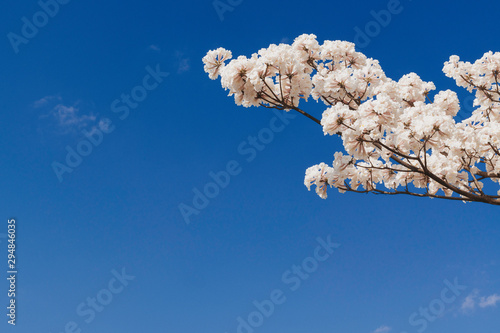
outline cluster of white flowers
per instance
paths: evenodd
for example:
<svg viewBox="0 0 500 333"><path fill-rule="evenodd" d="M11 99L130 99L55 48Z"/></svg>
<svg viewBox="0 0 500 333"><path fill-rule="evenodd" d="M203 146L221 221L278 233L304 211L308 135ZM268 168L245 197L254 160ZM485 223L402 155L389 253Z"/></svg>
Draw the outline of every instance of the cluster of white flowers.
<svg viewBox="0 0 500 333"><path fill-rule="evenodd" d="M500 191L494 194L487 194L483 182L487 180L500 183L500 53L489 52L474 63L462 62L454 55L443 67L444 74L456 80L457 85L475 91L474 110L470 118L457 123L454 118L460 110L459 100L455 92L449 90L437 92L431 100L428 93L436 88L432 82L425 82L415 73L406 74L398 82L386 77L378 62L356 51L353 43L342 41L325 41L321 46L314 35L301 35L291 44L271 45L248 58L241 56L227 63L232 53L222 48L209 52L203 59L209 78L216 79L220 74L222 87L229 90L229 95L234 95L236 104L246 106L260 106L297 111L320 123L325 134L340 135L347 155L336 151L332 166L322 163L306 169L305 184L308 188L315 184L318 196L325 198L328 185L342 191L370 192L386 194L403 193L421 196L439 197L500 204ZM299 101L310 97L326 104L327 108L319 121L299 108Z"/></svg>

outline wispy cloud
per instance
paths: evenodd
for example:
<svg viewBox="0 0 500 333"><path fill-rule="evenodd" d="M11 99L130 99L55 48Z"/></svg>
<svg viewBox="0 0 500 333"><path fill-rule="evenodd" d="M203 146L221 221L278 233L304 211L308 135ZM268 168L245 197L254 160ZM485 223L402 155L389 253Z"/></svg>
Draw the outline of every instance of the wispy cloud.
<svg viewBox="0 0 500 333"><path fill-rule="evenodd" d="M384 325L380 327L373 331L373 333L387 333L391 331L392 329L391 327Z"/></svg>
<svg viewBox="0 0 500 333"><path fill-rule="evenodd" d="M280 41L280 43L283 43L288 44L290 41L291 40L287 37L283 37Z"/></svg>
<svg viewBox="0 0 500 333"><path fill-rule="evenodd" d="M190 67L189 59L187 58L185 58L180 61L178 69L178 73L181 74L181 73L189 71Z"/></svg>
<svg viewBox="0 0 500 333"><path fill-rule="evenodd" d="M496 306L500 301L500 295L496 294L494 294L487 297L481 297L480 301L479 302L479 307L483 308Z"/></svg>
<svg viewBox="0 0 500 333"><path fill-rule="evenodd" d="M111 126L111 121L108 119L104 119L106 120L99 120L98 124L93 126L92 127L88 132L88 135L91 136L100 131L109 131Z"/></svg>
<svg viewBox="0 0 500 333"><path fill-rule="evenodd" d="M476 289L464 299L464 300L461 306L461 311L464 313L470 313L474 311L477 307L482 308L493 307L500 303L500 295L496 293L489 296L479 296L479 291Z"/></svg>
<svg viewBox="0 0 500 333"><path fill-rule="evenodd" d="M58 104L52 109L51 113L57 121L61 127L82 127L86 125L90 122L95 121L96 117L93 115L84 115L86 114L80 115L79 112L79 108L72 106L67 106L62 104Z"/></svg>
<svg viewBox="0 0 500 333"><path fill-rule="evenodd" d="M39 109L43 108L45 113L41 114L40 118L50 122L44 126L46 126L55 128L55 131L60 134L64 134L78 130L93 125L96 121L96 117L94 114L86 112L82 112L81 107L81 103L77 102L72 105L65 104L60 96L55 95L53 96L47 96L32 103L34 108Z"/></svg>
<svg viewBox="0 0 500 333"><path fill-rule="evenodd" d="M478 296L479 291L476 289L474 289L471 294L470 294L466 297L462 303L461 308L462 313L468 313L472 312L475 308L476 302L476 300Z"/></svg>
<svg viewBox="0 0 500 333"><path fill-rule="evenodd" d="M35 108L39 108L44 106L48 104L53 101L60 101L62 100L60 96L58 95L50 95L42 98L33 102L33 107Z"/></svg>
<svg viewBox="0 0 500 333"><path fill-rule="evenodd" d="M177 73L180 74L181 74L190 70L190 60L189 58L184 56L184 53L180 51L176 51L175 56L177 59Z"/></svg>
<svg viewBox="0 0 500 333"><path fill-rule="evenodd" d="M161 49L158 45L154 44L150 44L152 45L149 45L148 49L159 52L161 51Z"/></svg>

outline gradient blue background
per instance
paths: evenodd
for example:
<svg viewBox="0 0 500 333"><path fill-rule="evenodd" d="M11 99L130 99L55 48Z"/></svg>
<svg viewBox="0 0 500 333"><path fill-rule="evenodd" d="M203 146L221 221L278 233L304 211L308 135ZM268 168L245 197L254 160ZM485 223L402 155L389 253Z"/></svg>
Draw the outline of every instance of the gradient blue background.
<svg viewBox="0 0 500 333"><path fill-rule="evenodd" d="M322 333L327 332L372 332L385 324L395 332L417 332L408 322L408 316L440 295L444 279L457 279L469 288L425 332L463 332L499 333L500 313L496 306L464 314L459 310L464 297L477 288L483 296L500 292L500 234L499 207L407 197L342 194L330 189L328 200L322 200L303 186L305 168L323 161L329 163L341 147L339 138L325 137L318 126L304 117L296 117L250 164L236 151L239 144L268 125L273 113L266 109L237 107L220 85L206 77L201 60L207 51L221 46L247 56L270 43L289 42L302 33L315 33L319 40L355 40L355 26L363 30L373 18L369 11L386 9L388 1L282 2L244 1L220 20L211 1L71 1L16 54L5 35L20 32L23 16L30 17L41 8L35 0L4 3L0 16L0 124L0 190L0 233L7 231L7 219L14 216L18 222L18 325L14 328L6 323L7 281L0 282L0 331L5 332L63 332L67 322L76 321L84 332L236 332L236 318L254 312L253 301L266 299L274 288L286 291L287 300L254 332ZM472 62L488 50L499 51L498 2L443 3L401 0L403 10L361 51L379 60L387 75L395 79L414 71L425 80L433 81L439 90L451 88L464 100L468 95L441 72L443 63L452 53ZM82 138L80 130L60 129L52 117L46 117L54 103L38 109L32 103L46 96L59 96L65 106L77 105L79 114L111 119L116 129L60 184L50 163L65 160L65 145L75 146ZM222 170L230 159L239 161L243 171L187 226L179 212L178 204L192 202L194 187L201 188L210 180L208 172ZM296 292L289 292L281 279L283 272L312 254L318 237L329 236L342 245ZM123 122L110 109L111 102L141 82L147 66L159 65L171 75ZM106 287L115 268L137 277L89 325L75 313L76 306ZM320 117L323 106L312 102L303 108ZM6 257L6 240L2 238L0 258ZM5 278L6 259L0 259L2 270Z"/></svg>

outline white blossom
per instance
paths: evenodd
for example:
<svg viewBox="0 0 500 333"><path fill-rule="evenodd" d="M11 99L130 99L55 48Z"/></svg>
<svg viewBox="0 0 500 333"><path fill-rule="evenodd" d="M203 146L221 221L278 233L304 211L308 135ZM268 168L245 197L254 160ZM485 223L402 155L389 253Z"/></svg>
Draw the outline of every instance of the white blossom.
<svg viewBox="0 0 500 333"><path fill-rule="evenodd" d="M346 153L335 152L332 166L323 163L307 168L304 182L309 190L315 184L317 193L322 199L327 197L327 187L336 187L340 192L353 191L384 193L403 193L422 196L460 198L464 200L500 204L500 191L487 195L484 182L500 183L500 53L488 52L473 63L461 61L458 56L452 56L444 64L443 71L447 77L454 79L457 85L475 94L474 109L470 117L459 122L454 119L460 111L460 103L457 94L449 89L432 94L436 88L433 82L426 82L414 73L409 73L397 80L387 78L378 61L356 51L353 43L342 41L326 41L321 45L314 35L301 35L291 44L274 44L260 50L249 58L242 56L231 60L231 52L221 48L208 52L203 59L205 70L212 79L221 76L221 84L235 99L236 104L246 106L260 106L299 111L320 124L325 135L340 135ZM301 100L307 101L309 96L327 106L320 121L298 108Z"/></svg>

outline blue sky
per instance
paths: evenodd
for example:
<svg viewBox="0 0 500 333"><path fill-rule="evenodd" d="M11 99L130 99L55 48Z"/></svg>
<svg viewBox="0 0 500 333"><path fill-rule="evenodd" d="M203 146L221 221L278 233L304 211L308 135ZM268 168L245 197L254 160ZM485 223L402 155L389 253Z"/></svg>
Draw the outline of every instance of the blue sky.
<svg viewBox="0 0 500 333"><path fill-rule="evenodd" d="M388 76L397 79L412 71L443 89L455 89L466 106L469 96L441 72L443 63L452 53L472 62L488 50L499 51L498 2L439 4L429 1L365 1L351 2L290 1L284 2L220 0L215 9L213 1L64 1L44 19L38 1L6 2L0 16L2 39L0 46L0 140L0 186L2 190L0 236L1 257L6 257L7 218L17 218L18 294L17 328L6 323L7 281L1 282L1 332L141 332L145 331L230 333L417 332L497 333L500 326L500 305L495 296L500 294L500 238L499 209L487 205L404 197L330 193L324 201L303 186L305 168L323 161L331 163L335 151L342 149L339 138L325 137L318 125L297 115L250 161L237 148L268 126L276 114L266 109L237 107L220 85L206 77L201 60L208 50L223 46L237 55L248 55L272 43L289 42L302 33L315 33L319 39L361 41L357 34L376 22L373 14L392 6L398 11L358 48L379 61ZM212 181L210 174L226 170L229 162L232 172L229 183L186 223L178 208L181 203L191 205L196 192ZM93 150L59 179L54 170L54 162L64 164L69 148ZM12 42L12 33L22 37L23 17L32 23L34 15L42 26L22 42ZM324 106L313 102L303 107L319 117ZM133 92L142 102L128 105L121 98ZM85 133L91 133L97 145L85 146ZM420 314L430 306L440 311L438 316ZM337 247L321 246L330 239ZM311 273L297 272L303 264ZM93 298L102 303L89 306ZM471 113L468 106L459 115ZM1 268L6 276L6 258ZM269 299L276 301L271 312Z"/></svg>

